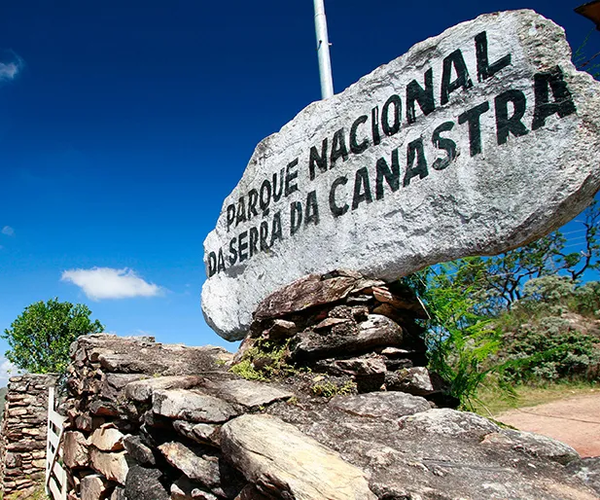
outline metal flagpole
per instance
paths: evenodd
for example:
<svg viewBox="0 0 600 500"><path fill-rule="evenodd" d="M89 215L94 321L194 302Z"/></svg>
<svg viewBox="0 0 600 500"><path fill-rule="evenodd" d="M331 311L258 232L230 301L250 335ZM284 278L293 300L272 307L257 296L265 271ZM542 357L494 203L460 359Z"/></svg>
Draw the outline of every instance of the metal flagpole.
<svg viewBox="0 0 600 500"><path fill-rule="evenodd" d="M330 55L328 35L326 18L324 6L324 0L314 0L315 20L315 26L320 76L322 99L326 99L334 95Z"/></svg>

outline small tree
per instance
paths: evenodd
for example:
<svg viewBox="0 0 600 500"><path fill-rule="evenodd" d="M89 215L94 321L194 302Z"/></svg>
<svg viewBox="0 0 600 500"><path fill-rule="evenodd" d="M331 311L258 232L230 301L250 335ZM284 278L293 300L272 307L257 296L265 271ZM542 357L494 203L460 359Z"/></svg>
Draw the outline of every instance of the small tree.
<svg viewBox="0 0 600 500"><path fill-rule="evenodd" d="M74 305L68 302L60 302L56 298L48 300L45 304L42 300L26 307L23 313L12 323L10 328L5 330L1 337L7 340L11 349L6 352L6 358L20 368L35 373L64 372L69 362L69 346L80 335L103 332L104 326L97 320L92 322L89 317L92 313L87 306L80 304Z"/></svg>
<svg viewBox="0 0 600 500"><path fill-rule="evenodd" d="M600 269L600 207L595 200L581 215L576 221L580 223L580 228L572 233L580 235L572 241L581 241L574 246L582 246L578 252L566 251L572 246L560 231L556 231L540 239L518 248L499 255L488 257L468 257L454 262L454 271L451 277L452 284L469 291L476 304L476 312L488 316L497 316L503 312L511 309L513 305L523 297L523 285L530 280L546 276L565 275L576 281L580 280L586 271Z"/></svg>

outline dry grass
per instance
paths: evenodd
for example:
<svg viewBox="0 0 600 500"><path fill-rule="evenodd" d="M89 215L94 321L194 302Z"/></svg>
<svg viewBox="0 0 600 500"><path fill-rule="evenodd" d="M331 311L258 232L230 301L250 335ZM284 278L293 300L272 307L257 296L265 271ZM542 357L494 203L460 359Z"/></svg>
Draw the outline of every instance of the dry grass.
<svg viewBox="0 0 600 500"><path fill-rule="evenodd" d="M539 386L521 385L514 387L514 394L504 394L498 389L483 388L478 391L478 397L479 401L475 403L475 411L478 413L487 417L496 416L505 411L516 408L535 406L553 401L564 399L575 396L592 394L596 393L600 394L600 383L586 382L563 382L559 383L551 383Z"/></svg>

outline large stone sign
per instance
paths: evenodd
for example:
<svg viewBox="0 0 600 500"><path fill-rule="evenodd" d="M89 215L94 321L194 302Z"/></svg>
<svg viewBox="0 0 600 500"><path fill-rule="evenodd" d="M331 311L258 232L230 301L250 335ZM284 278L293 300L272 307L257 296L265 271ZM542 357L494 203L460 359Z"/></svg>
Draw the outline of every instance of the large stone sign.
<svg viewBox="0 0 600 500"><path fill-rule="evenodd" d="M538 238L570 220L589 203L600 186L600 84L574 68L562 28L530 10L485 14L414 46L409 52L366 76L340 94L308 106L278 132L262 141L257 147L239 184L225 201L215 229L206 237L204 259L208 278L202 289L202 307L208 323L223 337L232 341L243 337L257 305L269 294L303 275L344 268L382 279L395 279L428 265L470 255L500 253Z"/></svg>

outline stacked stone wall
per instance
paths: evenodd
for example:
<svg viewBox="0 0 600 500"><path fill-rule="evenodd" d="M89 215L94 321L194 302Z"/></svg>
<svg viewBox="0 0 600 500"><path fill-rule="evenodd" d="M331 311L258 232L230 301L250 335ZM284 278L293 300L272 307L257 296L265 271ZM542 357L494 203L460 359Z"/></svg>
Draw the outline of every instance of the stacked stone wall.
<svg viewBox="0 0 600 500"><path fill-rule="evenodd" d="M71 469L70 499L92 500L103 499L208 499L261 498L254 480L232 458L229 444L220 441L227 432L245 432L230 423L241 417L265 413L279 404L292 405L305 400L322 406L335 394L371 393L387 387L411 408L423 410L431 408L431 403L415 395L431 397L437 394L425 366L425 350L415 319L426 314L419 302L406 291L349 272L335 272L325 276L311 275L279 291L256 312L256 320L236 356L220 348L172 346L155 343L152 338L121 338L109 335L82 336L73 347L67 383L71 396L67 403L68 427L65 437L65 464ZM368 490L363 473L337 457L339 469L357 478L356 487ZM291 439L301 439L284 425L281 431ZM328 462L336 463L335 452L324 452ZM261 423L277 427L285 422L268 420Z"/></svg>
<svg viewBox="0 0 600 500"><path fill-rule="evenodd" d="M425 314L421 306L401 288L343 273L304 278L265 301L255 313L255 321L236 356L220 348L158 344L152 338L122 338L112 335L82 336L72 347L72 363L68 372L67 426L64 443L64 462L70 473L68 500L251 500L302 499L373 500L407 499L510 498L560 500L597 498L600 489L594 490L592 462L583 462L573 449L548 438L506 430L480 416L439 407L446 404L424 366L424 351L415 319ZM261 380L246 380L234 372L257 378Z"/></svg>
<svg viewBox="0 0 600 500"><path fill-rule="evenodd" d="M47 432L48 389L56 384L57 376L45 374L28 374L11 378L9 382L0 434L0 476L2 480L4 498L29 498L32 492L43 483L45 475L46 440Z"/></svg>

